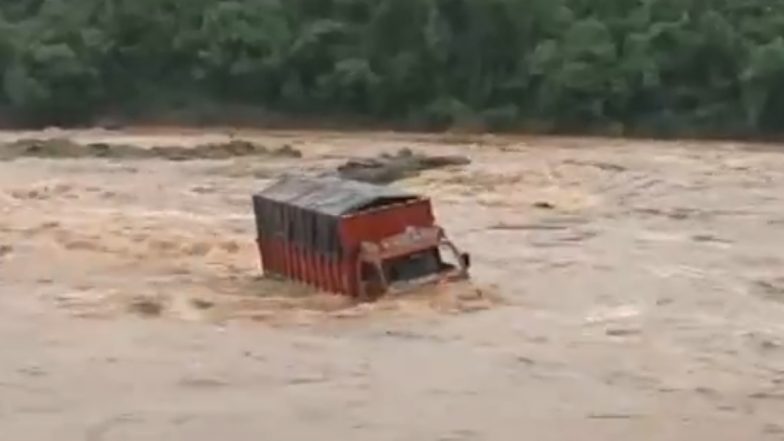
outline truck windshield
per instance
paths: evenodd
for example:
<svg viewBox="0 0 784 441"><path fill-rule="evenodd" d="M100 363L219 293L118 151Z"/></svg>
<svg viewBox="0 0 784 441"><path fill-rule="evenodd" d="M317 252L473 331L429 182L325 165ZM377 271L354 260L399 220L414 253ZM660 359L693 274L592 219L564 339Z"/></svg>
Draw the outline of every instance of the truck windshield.
<svg viewBox="0 0 784 441"><path fill-rule="evenodd" d="M388 281L391 283L415 279L439 272L441 268L441 262L439 253L437 249L433 248L419 252L391 259L383 263L384 270Z"/></svg>

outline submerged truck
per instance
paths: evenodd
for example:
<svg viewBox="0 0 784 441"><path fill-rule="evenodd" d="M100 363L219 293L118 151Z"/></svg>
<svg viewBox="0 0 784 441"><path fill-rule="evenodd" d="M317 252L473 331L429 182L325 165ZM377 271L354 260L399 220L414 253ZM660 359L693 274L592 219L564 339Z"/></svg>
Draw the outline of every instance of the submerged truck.
<svg viewBox="0 0 784 441"><path fill-rule="evenodd" d="M443 229L435 221L431 202L429 198L387 186L377 185L334 177L308 177L287 175L252 196L257 233L257 242L263 273L267 275L306 284L320 290L354 297L361 300L373 300L385 294L405 291L421 285L468 278L470 255L460 251L448 238Z"/></svg>

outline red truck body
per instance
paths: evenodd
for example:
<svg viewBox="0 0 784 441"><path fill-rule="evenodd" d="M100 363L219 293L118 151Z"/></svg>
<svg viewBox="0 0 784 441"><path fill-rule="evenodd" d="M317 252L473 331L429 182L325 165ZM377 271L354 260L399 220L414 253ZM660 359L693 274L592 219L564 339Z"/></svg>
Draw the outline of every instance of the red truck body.
<svg viewBox="0 0 784 441"><path fill-rule="evenodd" d="M408 256L421 256L423 251L434 260L435 270L420 269L413 272L439 272L452 267L444 266L438 249L440 241L445 240L442 230L436 225L430 199L386 187L329 177L298 177L286 176L252 197L257 229L257 242L264 273L303 283L324 291L359 297L367 294L364 284L368 279L382 279L385 285L395 281ZM461 255L461 264L467 267L467 255Z"/></svg>

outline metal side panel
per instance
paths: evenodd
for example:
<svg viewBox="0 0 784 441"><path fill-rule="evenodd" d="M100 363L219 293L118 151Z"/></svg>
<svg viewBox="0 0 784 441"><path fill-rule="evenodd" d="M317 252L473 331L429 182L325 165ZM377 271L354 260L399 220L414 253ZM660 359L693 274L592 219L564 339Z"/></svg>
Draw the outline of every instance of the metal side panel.
<svg viewBox="0 0 784 441"><path fill-rule="evenodd" d="M343 246L347 253L356 253L361 243L366 242L378 243L388 237L403 233L408 226L423 227L429 227L434 225L434 218L429 200L419 200L414 202L392 206L342 218L340 226L340 236Z"/></svg>

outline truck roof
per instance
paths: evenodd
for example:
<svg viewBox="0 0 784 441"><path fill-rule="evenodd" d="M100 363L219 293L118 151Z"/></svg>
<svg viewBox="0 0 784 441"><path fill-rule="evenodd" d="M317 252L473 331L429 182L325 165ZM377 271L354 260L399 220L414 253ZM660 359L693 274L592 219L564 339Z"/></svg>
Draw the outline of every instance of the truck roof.
<svg viewBox="0 0 784 441"><path fill-rule="evenodd" d="M312 177L285 175L268 187L253 196L256 197L313 211L332 216L341 216L377 206L381 206L420 198L420 196L391 187L371 184L329 176Z"/></svg>

